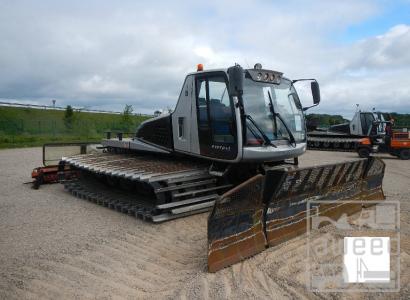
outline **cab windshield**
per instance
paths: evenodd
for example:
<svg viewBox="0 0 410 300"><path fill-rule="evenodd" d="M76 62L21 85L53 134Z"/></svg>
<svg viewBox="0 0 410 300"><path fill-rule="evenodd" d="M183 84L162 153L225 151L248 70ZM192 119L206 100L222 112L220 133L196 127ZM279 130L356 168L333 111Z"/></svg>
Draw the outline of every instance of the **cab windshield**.
<svg viewBox="0 0 410 300"><path fill-rule="evenodd" d="M248 145L257 144L261 144L261 130L271 141L285 139L289 140L290 138L286 125L292 133L296 142L305 141L305 129L303 113L301 107L300 101L294 88L289 80L283 78L280 84L274 84L254 81L247 75L244 80L243 99L245 113L255 121L256 125L247 120L247 141ZM273 112L280 115L280 117L274 115Z"/></svg>

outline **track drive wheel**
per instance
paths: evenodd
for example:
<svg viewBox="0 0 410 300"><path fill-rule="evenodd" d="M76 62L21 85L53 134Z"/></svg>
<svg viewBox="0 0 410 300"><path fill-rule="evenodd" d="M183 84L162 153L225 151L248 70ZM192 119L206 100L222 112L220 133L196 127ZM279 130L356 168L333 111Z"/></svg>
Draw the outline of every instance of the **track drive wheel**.
<svg viewBox="0 0 410 300"><path fill-rule="evenodd" d="M367 148L359 148L358 151L359 156L362 158L368 158L370 155L370 150Z"/></svg>
<svg viewBox="0 0 410 300"><path fill-rule="evenodd" d="M400 159L404 160L408 160L410 157L410 149L403 149L401 150L399 155Z"/></svg>

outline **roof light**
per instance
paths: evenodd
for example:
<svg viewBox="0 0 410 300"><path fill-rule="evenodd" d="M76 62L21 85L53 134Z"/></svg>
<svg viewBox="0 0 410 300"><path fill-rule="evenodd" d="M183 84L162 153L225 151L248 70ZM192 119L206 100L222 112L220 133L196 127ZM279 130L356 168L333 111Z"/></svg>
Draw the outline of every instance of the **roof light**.
<svg viewBox="0 0 410 300"><path fill-rule="evenodd" d="M203 64L199 64L198 63L197 68L198 73L199 71L203 71Z"/></svg>
<svg viewBox="0 0 410 300"><path fill-rule="evenodd" d="M251 76L252 80L262 82L267 82L276 84L280 84L282 75L282 73L280 72L270 70L260 69L262 70L252 69L247 69L248 74Z"/></svg>
<svg viewBox="0 0 410 300"><path fill-rule="evenodd" d="M260 63L256 63L254 66L254 69L261 70L262 69L262 65Z"/></svg>

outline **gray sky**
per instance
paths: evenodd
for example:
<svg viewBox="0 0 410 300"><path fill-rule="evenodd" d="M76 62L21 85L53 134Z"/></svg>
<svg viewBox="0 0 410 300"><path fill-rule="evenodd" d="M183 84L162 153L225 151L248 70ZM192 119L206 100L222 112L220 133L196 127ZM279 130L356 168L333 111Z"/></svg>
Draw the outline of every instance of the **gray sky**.
<svg viewBox="0 0 410 300"><path fill-rule="evenodd" d="M51 99L57 99L57 105L64 106L68 104L96 109L122 110L125 104L132 104L136 112L151 113L155 110L175 106L186 73L194 71L197 63L203 63L206 68L226 67L238 63L245 67L251 67L258 61L266 68L280 71L290 78L316 77L321 85L322 103L311 112L335 113L351 116L359 102L362 109L376 108L381 110L410 113L410 1L266 1L44 1L0 1L0 98L32 103L51 104Z"/></svg>

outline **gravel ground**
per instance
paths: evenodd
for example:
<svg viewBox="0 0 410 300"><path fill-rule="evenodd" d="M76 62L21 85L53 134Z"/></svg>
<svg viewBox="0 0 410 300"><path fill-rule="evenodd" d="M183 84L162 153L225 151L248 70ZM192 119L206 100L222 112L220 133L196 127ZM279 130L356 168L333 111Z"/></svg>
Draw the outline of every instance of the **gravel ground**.
<svg viewBox="0 0 410 300"><path fill-rule="evenodd" d="M206 273L206 226L207 214L193 216L157 225L153 225L91 203L73 198L59 184L43 186L37 191L22 183L30 180L30 171L41 164L41 148L36 148L0 150L0 286L0 299L43 299L101 298L114 299L133 298L179 298L183 299L200 298L254 298L258 299L273 298L349 298L354 299L387 298L410 298L410 199L410 162L383 155L387 166L383 188L388 199L401 201L401 293L383 294L321 294L308 292L305 287L306 237L302 236L276 247L267 250L261 254L214 274ZM357 157L355 153L317 152L311 151L301 157L301 165L311 165L321 162L333 162Z"/></svg>

